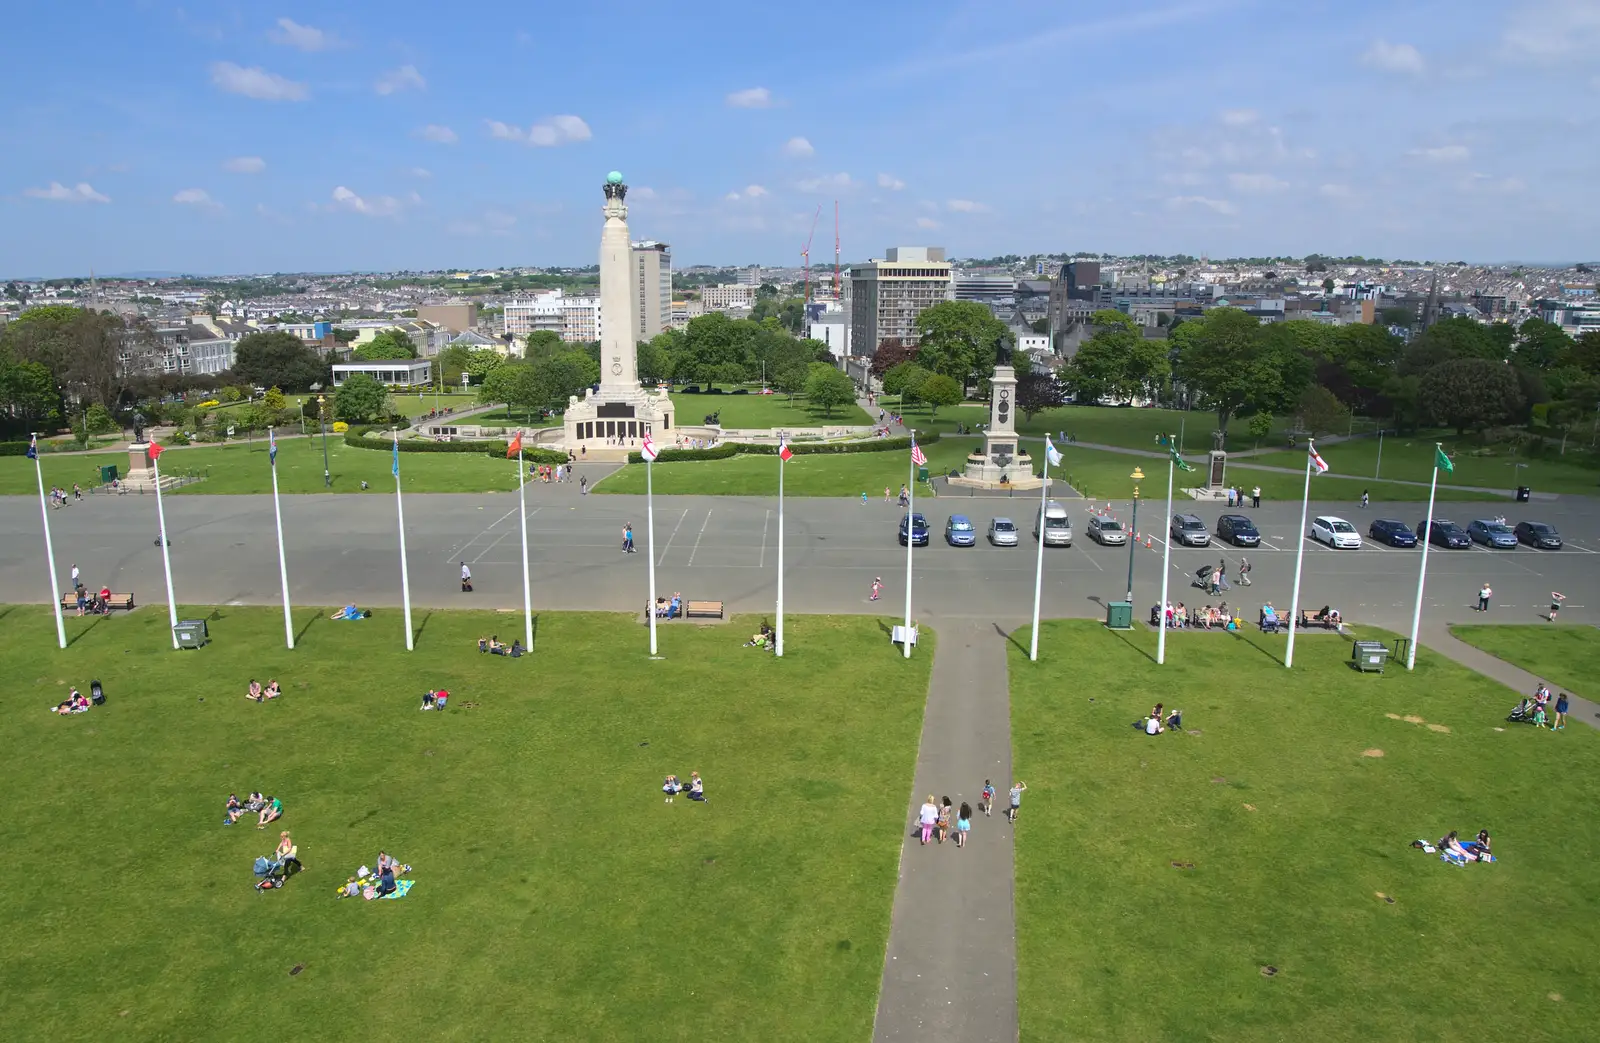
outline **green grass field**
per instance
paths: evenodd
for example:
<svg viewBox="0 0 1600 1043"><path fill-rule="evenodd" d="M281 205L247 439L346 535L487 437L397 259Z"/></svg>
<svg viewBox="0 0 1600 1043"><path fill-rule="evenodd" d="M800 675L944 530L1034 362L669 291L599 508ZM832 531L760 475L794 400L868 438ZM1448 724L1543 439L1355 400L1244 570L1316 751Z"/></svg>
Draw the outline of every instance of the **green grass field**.
<svg viewBox="0 0 1600 1043"><path fill-rule="evenodd" d="M1587 811L1600 797L1600 736L1584 726L1558 734L1502 724L1511 698L1501 686L1424 651L1413 675L1392 667L1384 676L1352 672L1347 641L1328 634L1299 639L1292 673L1281 666L1283 638L1187 632L1169 638L1166 666L1155 666L1153 633L1113 634L1091 623L1047 623L1036 665L1014 648L1010 660L1015 767L1029 787L1017 831L1016 897L1021 1039L1029 1041L1499 1040L1566 1041L1590 1038L1600 977L1592 958L1600 939L1600 825ZM1499 863L1456 868L1408 846L1413 839L1490 830ZM1184 710L1184 732L1147 737L1130 726L1159 700Z"/></svg>
<svg viewBox="0 0 1600 1043"><path fill-rule="evenodd" d="M480 656L474 638L522 632L516 614L422 612L416 652L404 652L397 612L339 624L299 609L299 648L284 650L282 613L272 609L182 610L212 616L210 647L174 653L159 607L100 621L68 619L74 644L58 653L49 612L37 607L6 607L4 757L6 900L0 904L0 980L12 1040L350 1038L588 1040L865 1039L871 1031L931 654L901 660L872 618L791 617L784 660L739 645L757 621L661 630L662 661L648 660L643 627L617 615L540 615L531 659ZM336 887L382 848L413 865L414 891L388 906L334 898ZM280 827L291 830L307 869L277 893L253 891L252 860L271 853ZM287 810L279 825L220 825L225 797L255 789L279 796ZM87 693L91 677L106 684L107 705L68 719L46 712L75 684ZM663 775L703 773L710 803L662 803ZM249 679L279 678L286 697L259 706L240 697ZM443 685L453 694L447 713L418 713L422 691Z"/></svg>
<svg viewBox="0 0 1600 1043"><path fill-rule="evenodd" d="M820 408L812 407L802 395L792 400L785 394L761 395L752 392L745 395L693 393L685 393L681 389L673 391L671 398L678 411L679 426L699 426L706 414L719 413L721 426L726 429L757 429L868 425L872 422L860 406L853 402L835 406L830 415Z"/></svg>
<svg viewBox="0 0 1600 1043"><path fill-rule="evenodd" d="M1452 634L1461 640L1572 692L1592 699L1600 696L1600 630L1587 626L1533 624L1529 625L1455 625L1450 628Z"/></svg>
<svg viewBox="0 0 1600 1043"><path fill-rule="evenodd" d="M1514 459L1502 449L1495 455L1474 455L1474 447L1469 441L1456 439L1452 433L1438 432L1402 437L1384 437L1381 462L1375 437L1328 445L1322 452L1333 474L1371 475L1378 473L1387 478L1423 482L1432 480L1435 441L1443 441L1455 464L1454 473L1440 472L1440 483L1505 489L1508 494L1521 484L1542 492L1600 495L1600 470L1559 459ZM1304 455L1298 452L1263 454L1256 462L1278 466L1304 466Z"/></svg>

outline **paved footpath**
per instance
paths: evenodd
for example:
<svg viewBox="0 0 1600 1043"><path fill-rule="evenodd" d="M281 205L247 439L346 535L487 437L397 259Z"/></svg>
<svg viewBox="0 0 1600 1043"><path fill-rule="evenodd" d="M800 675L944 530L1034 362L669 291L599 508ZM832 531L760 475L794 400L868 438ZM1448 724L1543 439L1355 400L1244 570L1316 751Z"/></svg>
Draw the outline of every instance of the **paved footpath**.
<svg viewBox="0 0 1600 1043"><path fill-rule="evenodd" d="M1446 623L1424 621L1419 637L1423 646L1479 673L1503 684L1520 696L1531 695L1540 681L1546 681L1555 692L1566 690L1559 686L1463 641L1451 634ZM1567 690L1570 704L1569 717L1600 729L1600 705Z"/></svg>
<svg viewBox="0 0 1600 1043"><path fill-rule="evenodd" d="M950 620L940 624L912 794L905 823L905 837L874 1034L875 1041L960 1041L964 1043L1013 1042L1018 1036L1012 834L999 806L989 818L976 810L985 778L992 779L1002 808L1012 779L1006 639L993 622ZM953 840L924 848L912 831L926 794L972 804L975 817L966 849L957 849Z"/></svg>

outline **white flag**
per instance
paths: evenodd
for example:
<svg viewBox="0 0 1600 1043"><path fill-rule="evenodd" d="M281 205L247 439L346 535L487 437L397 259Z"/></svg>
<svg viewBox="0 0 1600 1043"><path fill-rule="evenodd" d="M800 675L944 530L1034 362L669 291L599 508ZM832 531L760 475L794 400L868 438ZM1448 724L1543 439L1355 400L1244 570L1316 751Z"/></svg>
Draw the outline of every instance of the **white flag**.
<svg viewBox="0 0 1600 1043"><path fill-rule="evenodd" d="M1046 452L1049 463L1053 466L1060 467L1063 461L1063 457L1053 444L1052 440L1046 434Z"/></svg>
<svg viewBox="0 0 1600 1043"><path fill-rule="evenodd" d="M647 433L642 440L640 449L643 459L647 462L652 462L658 457L658 451L650 437Z"/></svg>

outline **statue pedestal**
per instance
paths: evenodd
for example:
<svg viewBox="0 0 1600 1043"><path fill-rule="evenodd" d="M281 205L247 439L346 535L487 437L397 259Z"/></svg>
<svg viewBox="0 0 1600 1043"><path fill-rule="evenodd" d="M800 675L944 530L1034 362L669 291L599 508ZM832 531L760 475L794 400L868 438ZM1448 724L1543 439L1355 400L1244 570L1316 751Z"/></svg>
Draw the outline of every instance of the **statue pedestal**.
<svg viewBox="0 0 1600 1043"><path fill-rule="evenodd" d="M153 471L152 461L149 455L149 442L136 442L129 445L129 461L127 473L130 477L139 472L148 472Z"/></svg>
<svg viewBox="0 0 1600 1043"><path fill-rule="evenodd" d="M1213 449L1209 455L1208 488L1214 491L1224 489L1227 452L1220 449Z"/></svg>

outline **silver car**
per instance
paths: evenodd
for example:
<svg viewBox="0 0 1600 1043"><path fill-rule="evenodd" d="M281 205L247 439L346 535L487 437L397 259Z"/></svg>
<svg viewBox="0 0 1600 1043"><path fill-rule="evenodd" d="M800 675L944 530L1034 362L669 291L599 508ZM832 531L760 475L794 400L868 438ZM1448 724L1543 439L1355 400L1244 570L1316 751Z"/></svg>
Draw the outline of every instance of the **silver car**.
<svg viewBox="0 0 1600 1043"><path fill-rule="evenodd" d="M988 528L988 539L992 546L1018 546L1018 533L1015 525L1011 519L1004 517L992 518Z"/></svg>
<svg viewBox="0 0 1600 1043"><path fill-rule="evenodd" d="M1128 536L1127 532L1120 522L1113 519L1093 515L1089 518L1087 529L1089 537L1102 545L1123 545L1127 542Z"/></svg>

